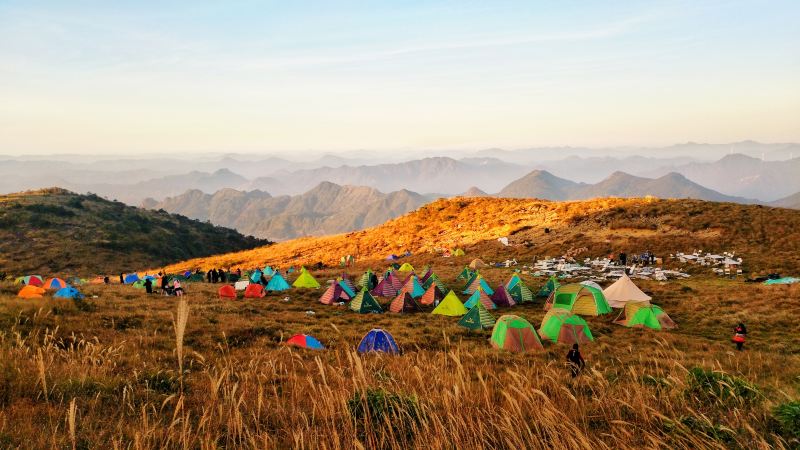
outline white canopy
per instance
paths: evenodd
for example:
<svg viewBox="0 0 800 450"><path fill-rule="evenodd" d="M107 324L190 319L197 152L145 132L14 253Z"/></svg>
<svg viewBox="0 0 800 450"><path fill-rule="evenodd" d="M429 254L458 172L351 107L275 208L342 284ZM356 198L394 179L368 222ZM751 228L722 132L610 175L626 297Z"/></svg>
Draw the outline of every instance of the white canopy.
<svg viewBox="0 0 800 450"><path fill-rule="evenodd" d="M640 290L626 274L623 274L623 276L603 291L605 297L611 307L618 308L624 307L627 302L632 301L638 302L651 300L651 297Z"/></svg>

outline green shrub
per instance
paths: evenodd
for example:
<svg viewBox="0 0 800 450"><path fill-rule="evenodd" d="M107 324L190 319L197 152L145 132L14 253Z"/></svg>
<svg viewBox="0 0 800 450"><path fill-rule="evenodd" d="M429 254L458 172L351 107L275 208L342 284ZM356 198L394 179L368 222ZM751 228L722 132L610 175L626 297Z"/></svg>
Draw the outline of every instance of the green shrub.
<svg viewBox="0 0 800 450"><path fill-rule="evenodd" d="M391 433L395 436L403 436L407 439L413 439L415 427L419 424L422 417L422 412L416 396L390 392L383 389L369 389L357 392L348 400L348 410L355 423L359 436L364 437L369 433L382 434L387 431L384 427L391 426Z"/></svg>
<svg viewBox="0 0 800 450"><path fill-rule="evenodd" d="M679 419L680 423L688 428L693 434L702 434L712 439L729 445L735 441L735 432L729 428L725 427L721 425L712 423L705 417L699 418L695 416L684 416Z"/></svg>
<svg viewBox="0 0 800 450"><path fill-rule="evenodd" d="M800 401L794 401L781 404L773 408L773 415L778 422L780 423L781 429L784 435L800 439Z"/></svg>
<svg viewBox="0 0 800 450"><path fill-rule="evenodd" d="M725 373L708 370L696 367L689 370L688 381L688 386L686 390L687 395L693 397L703 403L728 402L739 402L747 404L758 402L763 398L757 386L743 379L729 375Z"/></svg>

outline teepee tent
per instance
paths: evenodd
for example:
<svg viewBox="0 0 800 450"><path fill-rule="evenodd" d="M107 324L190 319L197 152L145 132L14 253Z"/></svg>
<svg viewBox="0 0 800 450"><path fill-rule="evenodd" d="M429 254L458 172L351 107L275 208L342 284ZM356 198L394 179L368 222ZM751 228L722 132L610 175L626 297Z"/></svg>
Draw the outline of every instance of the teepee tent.
<svg viewBox="0 0 800 450"><path fill-rule="evenodd" d="M431 284L429 288L425 292L420 299L419 303L426 306L433 305L438 301L444 298L444 293L443 295L441 291L435 284Z"/></svg>
<svg viewBox="0 0 800 450"><path fill-rule="evenodd" d="M578 344L583 344L594 340L588 325L585 320L569 311L558 308L553 308L546 313L539 330L539 334L541 338L555 343Z"/></svg>
<svg viewBox="0 0 800 450"><path fill-rule="evenodd" d="M494 326L490 342L493 348L515 352L523 352L533 350L542 350L543 346L533 326L526 319L513 315L504 315L499 318Z"/></svg>
<svg viewBox="0 0 800 450"><path fill-rule="evenodd" d="M560 286L560 284L555 276L551 276L548 280L540 289L537 294L537 297L548 297L556 289Z"/></svg>
<svg viewBox="0 0 800 450"><path fill-rule="evenodd" d="M495 323L495 319L484 306L481 302L478 302L459 320L458 325L472 330L489 329L493 327Z"/></svg>
<svg viewBox="0 0 800 450"><path fill-rule="evenodd" d="M408 292L401 291L395 299L391 303L389 307L389 311L393 313L406 313L417 312L422 311L420 307Z"/></svg>
<svg viewBox="0 0 800 450"><path fill-rule="evenodd" d="M556 308L561 308L573 312L574 314L595 316L605 314L612 312L601 290L588 286L580 284L570 284L560 286L550 294L545 305L545 309Z"/></svg>
<svg viewBox="0 0 800 450"><path fill-rule="evenodd" d="M283 277L283 276L276 272L272 277L267 284L265 289L268 291L282 291L290 289L290 286Z"/></svg>
<svg viewBox="0 0 800 450"><path fill-rule="evenodd" d="M338 282L335 282L329 286L329 287L322 296L319 301L324 304L331 305L341 302L348 301L351 297L343 288Z"/></svg>
<svg viewBox="0 0 800 450"><path fill-rule="evenodd" d="M451 316L462 316L468 312L467 308L462 303L458 298L455 293L451 290L432 312L432 314Z"/></svg>
<svg viewBox="0 0 800 450"><path fill-rule="evenodd" d="M533 295L529 288L521 281L519 281L510 288L508 290L509 295L513 298L516 303L531 302L533 301Z"/></svg>
<svg viewBox="0 0 800 450"><path fill-rule="evenodd" d="M262 274L261 270L255 270L250 276L249 278L251 282L256 283L260 283Z"/></svg>
<svg viewBox="0 0 800 450"><path fill-rule="evenodd" d="M494 290L490 288L490 287L484 278L480 274L476 274L472 280L467 286L463 292L465 294L472 294L475 290L479 288L483 289L486 294L490 296L494 294Z"/></svg>
<svg viewBox="0 0 800 450"><path fill-rule="evenodd" d="M481 289L477 289L468 299L464 304L465 307L470 309L479 303L483 305L487 309L496 309L497 307L490 297Z"/></svg>
<svg viewBox="0 0 800 450"><path fill-rule="evenodd" d="M401 289L401 292L406 292L410 294L414 298L419 298L426 292L420 283L418 278L416 275L412 274Z"/></svg>
<svg viewBox="0 0 800 450"><path fill-rule="evenodd" d="M299 276L294 282L291 286L298 288L319 288L320 285L314 277L303 267Z"/></svg>
<svg viewBox="0 0 800 450"><path fill-rule="evenodd" d="M423 275L419 277L420 282L424 284L433 274L432 268L429 266L425 266L424 270Z"/></svg>
<svg viewBox="0 0 800 450"><path fill-rule="evenodd" d="M402 287L402 282L396 277L392 271L387 271L376 287L372 290L372 294L383 297L395 297Z"/></svg>
<svg viewBox="0 0 800 450"><path fill-rule="evenodd" d="M382 307L367 289L362 289L353 299L349 304L349 308L354 311L362 314L371 313L382 313L383 311Z"/></svg>
<svg viewBox="0 0 800 450"><path fill-rule="evenodd" d="M437 286L439 291L444 295L449 290L447 286L436 274L432 274L431 276L427 278L423 284L423 288L427 290L432 285Z"/></svg>
<svg viewBox="0 0 800 450"><path fill-rule="evenodd" d="M357 284L358 287L370 290L374 289L378 282L377 276L373 272L371 269L368 269L360 278Z"/></svg>
<svg viewBox="0 0 800 450"><path fill-rule="evenodd" d="M498 306L503 307L510 307L516 305L515 301L503 285L500 285L491 297L492 301Z"/></svg>
<svg viewBox="0 0 800 450"><path fill-rule="evenodd" d="M670 317L659 306L653 305L648 302L627 302L624 308L624 317L620 320L615 321L615 323L629 327L650 328L656 330L671 329L676 326Z"/></svg>
<svg viewBox="0 0 800 450"><path fill-rule="evenodd" d="M469 268L469 267L465 266L457 277L456 279L459 280L468 280L472 277L473 273Z"/></svg>
<svg viewBox="0 0 800 450"><path fill-rule="evenodd" d="M603 293L610 306L614 308L623 308L629 302L641 302L650 301L652 298L640 290L628 276L627 274L623 274L618 280L606 288Z"/></svg>

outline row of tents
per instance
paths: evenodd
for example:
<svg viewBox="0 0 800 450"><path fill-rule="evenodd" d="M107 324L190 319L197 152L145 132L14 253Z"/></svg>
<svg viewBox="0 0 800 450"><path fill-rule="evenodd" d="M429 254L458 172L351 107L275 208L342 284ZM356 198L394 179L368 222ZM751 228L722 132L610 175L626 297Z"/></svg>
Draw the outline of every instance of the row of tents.
<svg viewBox="0 0 800 450"><path fill-rule="evenodd" d="M21 298L43 298L49 291L53 291L53 298L66 298L81 299L85 297L77 288L72 286L61 278L51 278L45 281L39 276L34 275L20 278L18 284L25 284L16 295Z"/></svg>

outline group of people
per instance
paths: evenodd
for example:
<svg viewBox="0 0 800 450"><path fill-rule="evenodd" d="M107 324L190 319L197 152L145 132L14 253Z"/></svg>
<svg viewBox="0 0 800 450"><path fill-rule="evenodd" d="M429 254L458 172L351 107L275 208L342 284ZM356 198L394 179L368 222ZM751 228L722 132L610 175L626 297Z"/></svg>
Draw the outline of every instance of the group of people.
<svg viewBox="0 0 800 450"><path fill-rule="evenodd" d="M657 261L655 254L651 250L647 250L639 255L635 254L630 257L630 261L627 253L622 252L617 255L617 260L620 266L627 266L629 261L631 265L640 265L644 266L655 265ZM615 256L613 254L608 257L612 262L615 260Z"/></svg>
<svg viewBox="0 0 800 450"><path fill-rule="evenodd" d="M206 279L208 283L223 283L227 282L230 278L230 267L227 272L223 268L217 269L213 269L213 268L206 273ZM241 269L237 269L238 277L242 276L241 275Z"/></svg>

